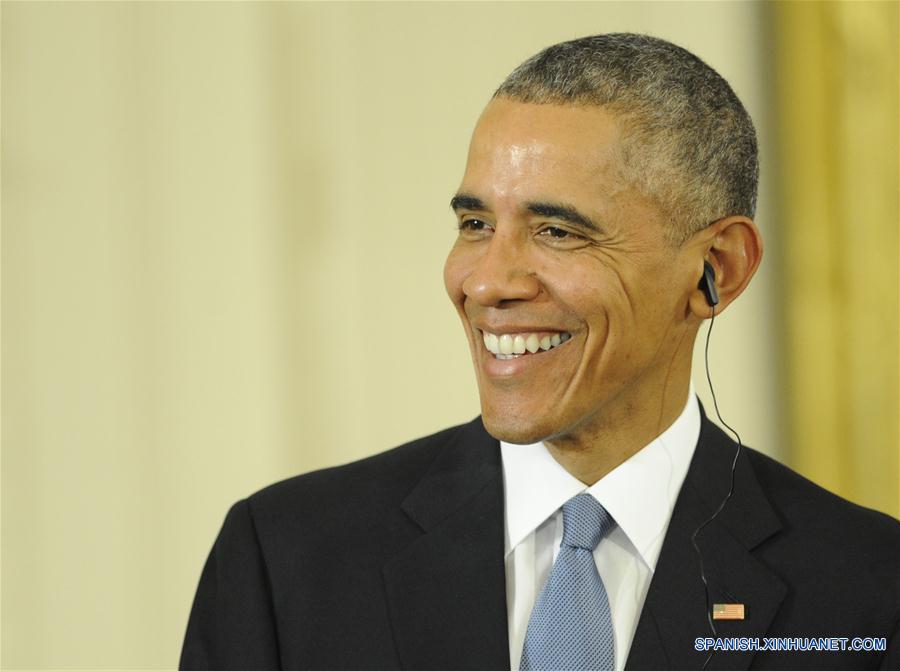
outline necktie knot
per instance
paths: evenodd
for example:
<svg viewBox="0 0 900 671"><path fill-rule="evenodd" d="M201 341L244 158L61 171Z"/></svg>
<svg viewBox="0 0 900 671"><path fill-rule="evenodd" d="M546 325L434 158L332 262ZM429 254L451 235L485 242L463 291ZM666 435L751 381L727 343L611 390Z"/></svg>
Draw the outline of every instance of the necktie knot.
<svg viewBox="0 0 900 671"><path fill-rule="evenodd" d="M604 507L590 494L583 493L574 497L562 506L564 527L562 543L567 546L583 549L593 552L601 539L609 533L614 525L614 521Z"/></svg>

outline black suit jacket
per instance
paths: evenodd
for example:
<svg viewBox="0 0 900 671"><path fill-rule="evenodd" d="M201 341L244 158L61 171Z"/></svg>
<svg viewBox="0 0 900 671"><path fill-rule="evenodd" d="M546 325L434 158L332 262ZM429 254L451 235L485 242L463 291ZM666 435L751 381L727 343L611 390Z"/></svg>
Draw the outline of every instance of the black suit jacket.
<svg viewBox="0 0 900 671"><path fill-rule="evenodd" d="M295 477L269 487L232 506L205 566L190 617L180 665L182 669L509 669L504 560L504 495L499 445L478 419L352 464ZM707 669L898 669L900 594L900 524L891 517L847 503L758 452L745 448L737 464L733 496L721 514L698 535L713 602L745 603L744 621L717 621L719 636L867 636L888 638L888 652L830 652L824 653L716 652ZM698 444L672 517L628 657L627 671L700 669L707 654L694 650L695 637L710 636L698 558L689 541L693 532L718 506L728 489L736 445L704 416Z"/></svg>

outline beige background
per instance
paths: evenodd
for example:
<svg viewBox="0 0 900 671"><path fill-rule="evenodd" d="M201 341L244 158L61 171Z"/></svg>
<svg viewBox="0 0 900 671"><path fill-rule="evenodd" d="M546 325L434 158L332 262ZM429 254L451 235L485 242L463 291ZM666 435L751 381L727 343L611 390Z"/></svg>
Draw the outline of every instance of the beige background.
<svg viewBox="0 0 900 671"><path fill-rule="evenodd" d="M745 3L261 4L3 3L2 8L2 386L2 664L4 668L173 668L200 569L229 504L271 482L310 469L354 459L475 416L479 409L464 336L442 288L441 267L455 233L448 202L461 176L469 132L494 88L515 65L545 45L590 33L622 30L648 32L676 41L703 57L731 82L758 124L764 157L759 225L771 241L774 237L768 75L770 44L764 5ZM722 413L748 443L777 456L781 451L778 294L774 291L778 254L771 246L761 272L747 294L715 326L711 358ZM707 399L702 368L695 369L698 391Z"/></svg>

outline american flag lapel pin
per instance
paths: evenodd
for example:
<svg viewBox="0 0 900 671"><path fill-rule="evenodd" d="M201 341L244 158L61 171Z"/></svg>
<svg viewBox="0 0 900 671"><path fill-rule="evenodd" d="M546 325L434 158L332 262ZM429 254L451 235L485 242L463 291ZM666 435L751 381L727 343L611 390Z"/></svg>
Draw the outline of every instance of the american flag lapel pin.
<svg viewBox="0 0 900 671"><path fill-rule="evenodd" d="M743 603L727 603L725 604L713 604L712 613L713 620L744 620L745 614L745 608Z"/></svg>

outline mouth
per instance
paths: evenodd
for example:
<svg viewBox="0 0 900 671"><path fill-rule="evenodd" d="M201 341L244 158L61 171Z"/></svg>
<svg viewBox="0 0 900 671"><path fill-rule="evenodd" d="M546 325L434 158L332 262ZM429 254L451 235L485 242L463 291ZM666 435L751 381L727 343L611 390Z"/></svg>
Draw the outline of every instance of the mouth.
<svg viewBox="0 0 900 671"><path fill-rule="evenodd" d="M539 355L556 348L567 342L572 337L571 333L554 331L528 332L495 334L477 329L475 330L481 334L485 348L495 359L506 360Z"/></svg>

